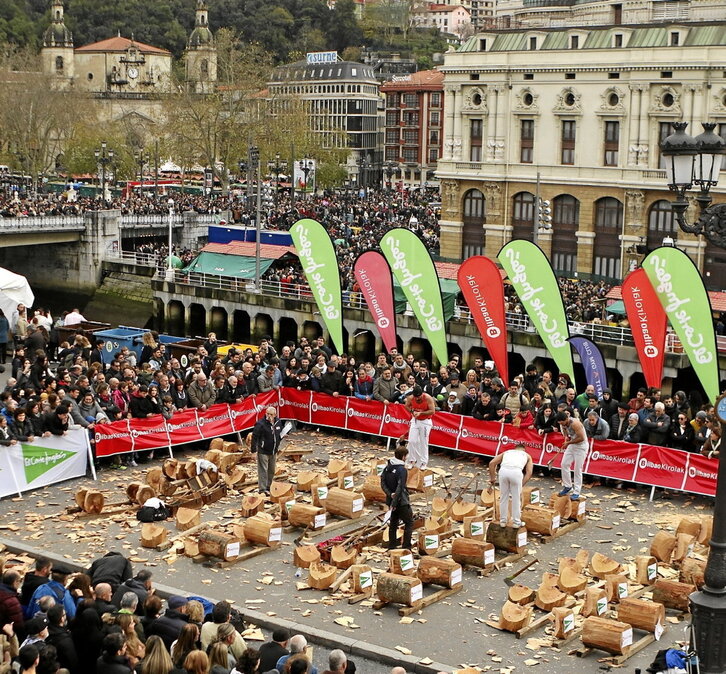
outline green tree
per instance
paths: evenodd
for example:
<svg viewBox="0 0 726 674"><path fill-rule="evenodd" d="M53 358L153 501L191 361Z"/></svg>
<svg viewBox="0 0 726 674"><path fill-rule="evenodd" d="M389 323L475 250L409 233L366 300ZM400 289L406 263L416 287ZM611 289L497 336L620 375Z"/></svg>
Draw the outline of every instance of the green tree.
<svg viewBox="0 0 726 674"><path fill-rule="evenodd" d="M337 51L341 52L350 46L360 46L363 42L363 34L355 14L355 3L351 0L337 0L331 16L328 32L328 40L331 47Z"/></svg>

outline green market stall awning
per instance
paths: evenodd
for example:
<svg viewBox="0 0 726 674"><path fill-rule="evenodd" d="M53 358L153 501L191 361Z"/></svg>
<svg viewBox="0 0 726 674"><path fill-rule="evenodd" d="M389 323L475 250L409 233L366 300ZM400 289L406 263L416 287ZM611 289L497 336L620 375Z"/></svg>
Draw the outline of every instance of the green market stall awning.
<svg viewBox="0 0 726 674"><path fill-rule="evenodd" d="M255 279L256 258L252 256L231 255L208 252L201 252L194 261L182 271L189 273L201 273L224 276L229 276L244 279ZM260 258L260 274L264 274L275 260L267 258Z"/></svg>
<svg viewBox="0 0 726 674"><path fill-rule="evenodd" d="M439 277L439 283L442 294L443 307L445 320L448 321L454 314L456 303L456 299L460 291L457 281ZM394 297L395 313L400 314L405 311L407 302L402 288L394 277Z"/></svg>

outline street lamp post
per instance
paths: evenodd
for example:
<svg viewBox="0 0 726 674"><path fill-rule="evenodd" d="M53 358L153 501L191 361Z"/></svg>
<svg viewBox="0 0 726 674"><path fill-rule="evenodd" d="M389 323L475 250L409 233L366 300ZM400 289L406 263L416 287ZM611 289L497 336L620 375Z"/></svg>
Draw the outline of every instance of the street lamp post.
<svg viewBox="0 0 726 674"><path fill-rule="evenodd" d="M279 177L282 172L286 169L286 162L281 161L280 154L276 153L274 162L272 161L268 162L268 168L275 176L275 193L274 200L276 206L278 202L279 192Z"/></svg>
<svg viewBox="0 0 726 674"><path fill-rule="evenodd" d="M387 162L384 166L384 171L388 179L387 183L388 191L391 192L393 191L392 178L398 167L397 163L391 162Z"/></svg>
<svg viewBox="0 0 726 674"><path fill-rule="evenodd" d="M173 198L169 197L167 204L168 204L168 256L167 263L166 280L170 282L174 281L174 271L172 257L172 244L173 226L174 204Z"/></svg>
<svg viewBox="0 0 726 674"><path fill-rule="evenodd" d="M686 133L687 123L673 122L675 132L664 140L661 146L662 154L666 159L668 187L677 197L672 206L677 223L684 232L703 236L717 247L726 248L726 204L711 205L710 189L717 184L723 155L726 150L726 142L713 131L715 123L703 123L704 132L695 138ZM713 531L709 542L710 552L705 571L703 588L690 596L693 630L693 645L698 653L701 674L719 674L726 671L726 641L723 637L726 626L726 464L719 461L713 516ZM699 219L694 223L688 224L685 216L688 206L687 193L695 185L699 190L696 199L700 207ZM718 411L722 429L726 420L719 400Z"/></svg>
<svg viewBox="0 0 726 674"><path fill-rule="evenodd" d="M300 161L300 168L304 175L304 192L307 192L308 184L308 177L314 166L314 162L310 159L306 158Z"/></svg>
<svg viewBox="0 0 726 674"><path fill-rule="evenodd" d="M254 171L256 174L256 207L255 228L256 232L255 239L255 288L256 292L260 292L261 262L260 264L261 252L261 244L260 240L261 234L261 216L262 212L261 191L262 184L261 177L261 167L259 159L259 148L256 146L249 146L249 158L248 169L250 174Z"/></svg>
<svg viewBox="0 0 726 674"><path fill-rule="evenodd" d="M360 175L360 179L359 184L362 189L367 189L367 172L372 168L372 164L366 155L361 155L358 162L359 169Z"/></svg>
<svg viewBox="0 0 726 674"><path fill-rule="evenodd" d="M102 141L100 149L95 149L94 154L101 176L101 182L102 202L106 205L106 168L113 160L114 156L114 152L112 149L108 149L106 141Z"/></svg>
<svg viewBox="0 0 726 674"><path fill-rule="evenodd" d="M134 157L136 161L138 167L139 173L139 185L140 191L143 191L143 181L144 167L149 161L148 154L145 154L143 148L141 148L135 152Z"/></svg>

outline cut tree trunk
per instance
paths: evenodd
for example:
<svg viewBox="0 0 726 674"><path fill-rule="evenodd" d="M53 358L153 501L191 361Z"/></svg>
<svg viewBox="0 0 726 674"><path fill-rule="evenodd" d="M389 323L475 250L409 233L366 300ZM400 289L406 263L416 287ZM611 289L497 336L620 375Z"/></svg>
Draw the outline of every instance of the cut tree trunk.
<svg viewBox="0 0 726 674"><path fill-rule="evenodd" d="M480 516L465 517L463 522L464 526L464 537L476 540L484 540L486 527L484 518Z"/></svg>
<svg viewBox="0 0 726 674"><path fill-rule="evenodd" d="M417 546L420 555L433 555L439 550L441 543L441 538L438 532L432 532L424 529L420 529L418 535L418 541Z"/></svg>
<svg viewBox="0 0 726 674"><path fill-rule="evenodd" d="M450 513L452 519L458 522L463 522L465 517L471 517L477 514L477 504L472 502L462 501L456 501L452 506Z"/></svg>
<svg viewBox="0 0 726 674"><path fill-rule="evenodd" d="M498 505L500 498L500 493L498 488L495 488L490 491L489 489L483 489L481 493L480 498L481 505L487 508L493 508L495 501Z"/></svg>
<svg viewBox="0 0 726 674"><path fill-rule="evenodd" d="M85 498L88 492L88 488L81 488L76 491L74 497L77 506L82 509L84 508Z"/></svg>
<svg viewBox="0 0 726 674"><path fill-rule="evenodd" d="M584 590L588 582L588 578L569 567L566 567L559 573L558 586L565 594L573 595Z"/></svg>
<svg viewBox="0 0 726 674"><path fill-rule="evenodd" d="M539 608L549 613L554 608L563 606L565 604L568 595L562 592L555 586L544 584L536 591L535 601L535 605Z"/></svg>
<svg viewBox="0 0 726 674"><path fill-rule="evenodd" d="M395 575L401 575L414 576L416 573L416 567L414 561L413 555L410 550L390 550L389 557L390 572Z"/></svg>
<svg viewBox="0 0 726 674"><path fill-rule="evenodd" d="M630 625L635 628L654 633L658 625L665 627L665 607L661 603L635 598L625 598L620 603L618 610L617 619Z"/></svg>
<svg viewBox="0 0 726 674"><path fill-rule="evenodd" d="M495 548L493 544L482 540L463 538L455 538L452 544L452 559L460 564L474 566L480 568L486 568L492 566L495 562Z"/></svg>
<svg viewBox="0 0 726 674"><path fill-rule="evenodd" d="M587 511L586 500L582 497L576 501L571 501L570 513L567 519L577 521L583 521L587 519Z"/></svg>
<svg viewBox="0 0 726 674"><path fill-rule="evenodd" d="M311 492L314 487L320 484L325 484L327 481L323 475L314 471L307 470L305 471L300 471L297 476L297 490L305 492Z"/></svg>
<svg viewBox="0 0 726 674"><path fill-rule="evenodd" d="M205 453L204 458L205 460L210 462L219 468L220 464L221 457L223 453L221 449L210 449Z"/></svg>
<svg viewBox="0 0 726 674"><path fill-rule="evenodd" d="M170 458L166 459L162 465L162 471L169 479L174 480L180 479L179 470L179 461L176 459Z"/></svg>
<svg viewBox="0 0 726 674"><path fill-rule="evenodd" d="M296 567L301 568L309 568L310 564L321 560L320 552L315 545L303 545L295 547L293 555L293 561Z"/></svg>
<svg viewBox="0 0 726 674"><path fill-rule="evenodd" d="M352 587L354 594L359 594L372 592L373 586L373 572L370 566L362 564L356 564L351 567L352 575Z"/></svg>
<svg viewBox="0 0 726 674"><path fill-rule="evenodd" d="M432 500L432 505L431 509L432 513L432 516L437 517L441 516L448 512L452 504L451 500L438 497L434 497Z"/></svg>
<svg viewBox="0 0 726 674"><path fill-rule="evenodd" d="M99 490L89 489L85 495L83 506L83 509L86 513L97 514L102 512L105 502L105 497Z"/></svg>
<svg viewBox="0 0 726 674"><path fill-rule="evenodd" d="M310 564L308 571L308 585L315 589L324 590L329 588L335 580L338 569L334 566L318 561Z"/></svg>
<svg viewBox="0 0 726 674"><path fill-rule="evenodd" d="M199 548L199 544L197 540L191 537L183 539L184 543L184 555L191 558L198 557L200 553Z"/></svg>
<svg viewBox="0 0 726 674"><path fill-rule="evenodd" d="M560 576L565 568L569 569L576 573L581 573L584 568L583 566L577 558L567 557L562 557L558 559L558 573Z"/></svg>
<svg viewBox="0 0 726 674"><path fill-rule="evenodd" d="M442 533L449 530L451 527L451 521L446 517L428 517L424 520L424 524L423 526L426 530L438 533Z"/></svg>
<svg viewBox="0 0 726 674"><path fill-rule="evenodd" d="M328 479L337 479L339 474L345 471L352 472L353 466L351 461L339 459L330 459L327 467Z"/></svg>
<svg viewBox="0 0 726 674"><path fill-rule="evenodd" d="M374 502L385 503L386 499L385 493L381 487L380 481L380 477L374 474L372 474L367 476L361 489L363 495L368 502Z"/></svg>
<svg viewBox="0 0 726 674"><path fill-rule="evenodd" d="M577 553L575 557L576 561L580 564L581 570L587 569L590 556L590 552L585 549L580 549Z"/></svg>
<svg viewBox="0 0 726 674"><path fill-rule="evenodd" d="M499 623L499 628L509 632L516 632L528 626L531 621L532 615L532 608L509 601L506 601L500 612Z"/></svg>
<svg viewBox="0 0 726 674"><path fill-rule="evenodd" d="M697 538L698 542L702 545L708 545L712 535L713 521L713 516L702 516L701 525L702 523L701 529Z"/></svg>
<svg viewBox="0 0 726 674"><path fill-rule="evenodd" d="M221 474L222 479L229 489L233 488L247 480L247 472L238 466L234 466L230 472L226 472Z"/></svg>
<svg viewBox="0 0 726 674"><path fill-rule="evenodd" d="M593 555L590 561L589 570L591 575L600 579L604 579L609 575L617 574L622 571L622 566L616 561L596 551Z"/></svg>
<svg viewBox="0 0 726 674"><path fill-rule="evenodd" d="M628 597L629 593L628 580L626 576L622 574L612 574L605 577L606 584L605 587L607 595L609 601L617 603L621 601L624 598Z"/></svg>
<svg viewBox="0 0 726 674"><path fill-rule="evenodd" d="M624 655L629 652L633 638L632 628L629 624L598 617L592 616L585 619L582 630L582 643L587 647L600 649L615 655Z"/></svg>
<svg viewBox="0 0 726 674"><path fill-rule="evenodd" d="M522 506L533 505L537 505L541 504L541 490L537 487L524 487L522 494Z"/></svg>
<svg viewBox="0 0 726 674"><path fill-rule="evenodd" d="M183 507L179 507L176 511L175 517L176 527L178 531L185 531L199 525L201 522L201 512L197 509Z"/></svg>
<svg viewBox="0 0 726 674"><path fill-rule="evenodd" d="M650 585L654 583L657 578L658 564L656 558L650 555L639 555L635 557L636 571L636 582L642 585Z"/></svg>
<svg viewBox="0 0 726 674"><path fill-rule="evenodd" d="M160 466L156 466L148 469L146 472L145 479L146 483L152 487L157 493L161 493L162 489L162 484L166 479Z"/></svg>
<svg viewBox="0 0 726 674"><path fill-rule="evenodd" d="M270 486L270 500L274 503L278 503L283 504L295 498L295 487L292 483L286 482L281 482L273 481Z"/></svg>
<svg viewBox="0 0 726 674"><path fill-rule="evenodd" d="M598 616L602 615L608 610L608 603L605 589L596 587L589 587L585 589L585 599L582 611L582 617Z"/></svg>
<svg viewBox="0 0 726 674"><path fill-rule="evenodd" d="M703 586L706 561L698 560L691 558L686 558L681 565L679 575L679 580L684 583L693 584L699 589Z"/></svg>
<svg viewBox="0 0 726 674"><path fill-rule="evenodd" d="M571 608L561 607L556 607L552 609L552 613L554 620L554 636L558 639L566 639L575 628L575 616Z"/></svg>
<svg viewBox="0 0 726 674"><path fill-rule="evenodd" d="M274 547L280 544L281 540L282 529L281 522L264 513L259 513L252 517L248 518L244 524L244 533L247 540L253 543L258 543L270 547Z"/></svg>
<svg viewBox="0 0 726 674"><path fill-rule="evenodd" d="M451 560L435 558L436 557L422 557L419 562L417 573L418 578L425 584L434 584L443 586L447 588L451 588L462 583L462 569L461 565Z"/></svg>
<svg viewBox="0 0 726 674"><path fill-rule="evenodd" d="M288 520L291 525L316 530L325 526L327 518L325 510L308 504L296 503L288 512Z"/></svg>
<svg viewBox="0 0 726 674"><path fill-rule="evenodd" d="M686 533L680 533L676 535L676 546L672 557L672 561L677 562L681 562L692 552L694 543L696 539L692 534Z"/></svg>
<svg viewBox="0 0 726 674"><path fill-rule="evenodd" d="M529 533L531 531L543 535L553 535L559 529L561 516L558 511L548 507L542 506L526 506L522 511L522 518Z"/></svg>
<svg viewBox="0 0 726 674"><path fill-rule="evenodd" d="M138 491L142 485L142 482L135 481L128 484L126 488L126 495L130 501L135 502Z"/></svg>
<svg viewBox="0 0 726 674"><path fill-rule="evenodd" d="M351 471L346 470L340 473L337 478L338 482L337 483L338 488L349 490L355 490L355 477Z"/></svg>
<svg viewBox="0 0 726 674"><path fill-rule="evenodd" d="M222 559L226 561L233 559L239 556L240 548L240 542L236 537L221 531L201 531L198 537L199 550L200 554Z"/></svg>
<svg viewBox="0 0 726 674"><path fill-rule="evenodd" d="M330 554L330 563L339 569L346 569L355 564L358 554L358 550L354 547L347 549L342 545L337 545L332 547Z"/></svg>
<svg viewBox="0 0 726 674"><path fill-rule="evenodd" d="M143 506L146 501L151 498L155 498L157 495L154 489L149 485L141 485L136 493L135 501L139 506Z"/></svg>
<svg viewBox="0 0 726 674"><path fill-rule="evenodd" d="M431 489L433 486L434 476L432 471L428 470L423 470L416 468L412 468L408 474L407 487L410 491L421 492Z"/></svg>
<svg viewBox="0 0 726 674"><path fill-rule="evenodd" d="M240 451L239 445L235 442L225 441L222 446L222 451L226 453L236 453Z"/></svg>
<svg viewBox="0 0 726 674"><path fill-rule="evenodd" d="M555 492L550 498L549 507L553 508L560 513L561 519L562 520L570 519L571 512L573 506L573 502L568 495L562 496L558 496Z"/></svg>
<svg viewBox="0 0 726 674"><path fill-rule="evenodd" d="M326 484L319 484L312 489L313 499L313 505L320 507L325 507L329 490Z"/></svg>
<svg viewBox="0 0 726 674"><path fill-rule="evenodd" d="M215 438L210 441L209 449L212 450L222 450L225 441L220 437L216 438Z"/></svg>
<svg viewBox="0 0 726 674"><path fill-rule="evenodd" d="M521 584L515 584L508 589L508 601L521 605L526 605L532 603L535 598L535 590Z"/></svg>
<svg viewBox="0 0 726 674"><path fill-rule="evenodd" d="M257 493L253 493L244 495L241 502L240 511L242 517L251 517L255 515L263 508L265 500L264 495Z"/></svg>
<svg viewBox="0 0 726 674"><path fill-rule="evenodd" d="M487 530L486 536L486 540L494 545L497 549L512 553L518 553L523 552L527 544L527 531L525 527L516 528L502 527L498 522L491 522Z"/></svg>
<svg viewBox="0 0 726 674"><path fill-rule="evenodd" d="M329 489L325 503L325 507L328 512L337 516L350 519L360 517L363 513L363 509L365 500L362 494L357 492L334 487Z"/></svg>
<svg viewBox="0 0 726 674"><path fill-rule="evenodd" d="M381 573L377 582L377 595L380 600L387 603L392 603L403 604L407 606L417 606L421 601L423 596L422 591L422 583L417 577L405 576L389 573Z"/></svg>
<svg viewBox="0 0 726 674"><path fill-rule="evenodd" d="M143 523L141 530L141 546L145 548L155 548L167 540L168 536L168 530L164 527L155 523Z"/></svg>
<svg viewBox="0 0 726 674"><path fill-rule="evenodd" d="M696 585L673 580L658 579L654 585L653 594L653 601L661 603L668 608L689 612L689 595L697 590Z"/></svg>
<svg viewBox="0 0 726 674"><path fill-rule="evenodd" d="M665 531L660 530L651 541L650 554L655 557L658 561L669 564L677 541L675 536Z"/></svg>
<svg viewBox="0 0 726 674"><path fill-rule="evenodd" d="M692 517L683 517L680 521L675 533L677 537L680 534L689 534L695 538L699 537L701 531L702 523L700 519Z"/></svg>

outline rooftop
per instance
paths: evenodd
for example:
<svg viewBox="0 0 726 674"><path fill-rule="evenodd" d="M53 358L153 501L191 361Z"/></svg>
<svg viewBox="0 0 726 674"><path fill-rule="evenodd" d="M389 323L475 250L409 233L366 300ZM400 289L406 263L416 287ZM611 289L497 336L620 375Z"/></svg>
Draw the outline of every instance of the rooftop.
<svg viewBox="0 0 726 674"><path fill-rule="evenodd" d="M304 82L345 81L356 80L367 81L375 83L375 74L371 65L348 61L340 61L332 63L323 63L309 64L304 60L280 66L273 71L272 82Z"/></svg>
<svg viewBox="0 0 726 674"><path fill-rule="evenodd" d="M171 56L171 52L164 49L145 44L125 37L117 36L76 48L75 52L87 53L114 52L120 53L125 52L131 47L135 47L140 52L146 54L154 54Z"/></svg>
<svg viewBox="0 0 726 674"><path fill-rule="evenodd" d="M444 81L444 73L438 70L434 69L430 70L421 71L407 75L396 76L382 85L381 91L391 90L431 88L442 89Z"/></svg>

